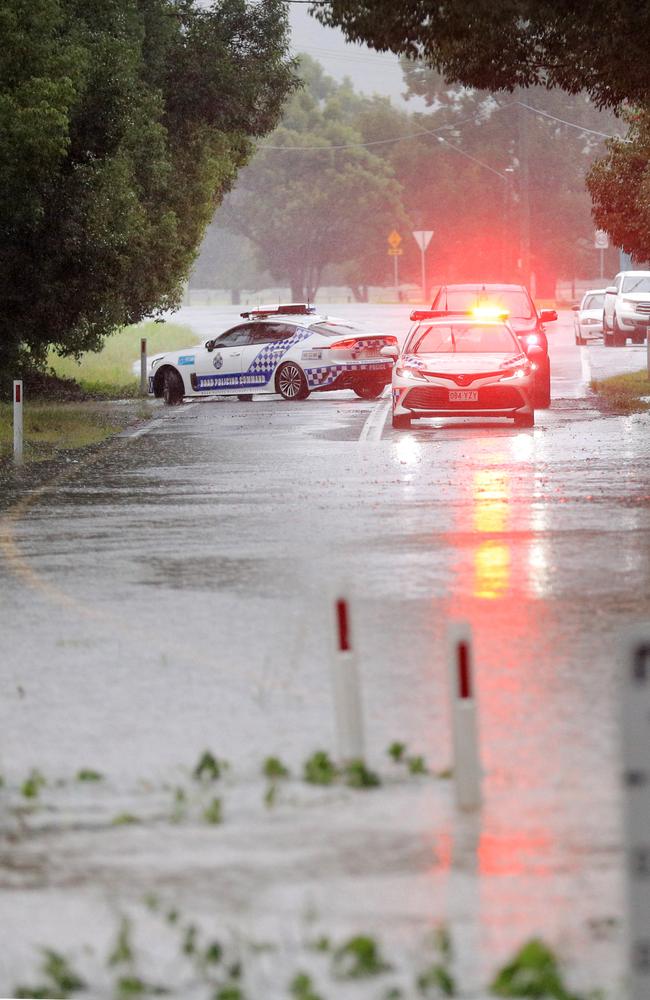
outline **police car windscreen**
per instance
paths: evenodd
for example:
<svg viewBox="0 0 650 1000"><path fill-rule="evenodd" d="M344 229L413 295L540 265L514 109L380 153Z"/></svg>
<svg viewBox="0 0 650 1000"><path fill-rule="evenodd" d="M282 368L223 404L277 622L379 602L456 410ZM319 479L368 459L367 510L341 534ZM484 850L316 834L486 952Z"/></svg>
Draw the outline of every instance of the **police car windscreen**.
<svg viewBox="0 0 650 1000"><path fill-rule="evenodd" d="M482 291L478 289L471 290L449 289L446 294L445 308L450 311L461 312L470 312L477 307L488 305L497 305L504 308L511 317L524 319L531 319L533 315L530 300L524 292L512 289Z"/></svg>
<svg viewBox="0 0 650 1000"><path fill-rule="evenodd" d="M406 349L407 353L421 354L442 353L496 353L511 354L520 352L521 348L507 327L497 324L483 325L438 324L420 327L414 334L410 343Z"/></svg>

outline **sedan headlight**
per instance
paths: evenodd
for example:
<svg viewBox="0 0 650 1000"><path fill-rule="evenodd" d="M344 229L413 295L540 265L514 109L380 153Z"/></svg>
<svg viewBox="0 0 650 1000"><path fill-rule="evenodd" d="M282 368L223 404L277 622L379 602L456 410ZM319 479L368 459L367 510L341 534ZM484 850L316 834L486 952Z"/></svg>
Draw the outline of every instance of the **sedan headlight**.
<svg viewBox="0 0 650 1000"><path fill-rule="evenodd" d="M419 369L409 366L397 366L395 369L395 374L401 378L419 380L425 380L426 376Z"/></svg>
<svg viewBox="0 0 650 1000"><path fill-rule="evenodd" d="M500 381L506 380L522 378L530 374L532 369L530 364L526 363L526 364L518 366L514 368L506 370L501 376Z"/></svg>
<svg viewBox="0 0 650 1000"><path fill-rule="evenodd" d="M595 325L601 323L600 319L592 317L588 317L580 320L581 325Z"/></svg>

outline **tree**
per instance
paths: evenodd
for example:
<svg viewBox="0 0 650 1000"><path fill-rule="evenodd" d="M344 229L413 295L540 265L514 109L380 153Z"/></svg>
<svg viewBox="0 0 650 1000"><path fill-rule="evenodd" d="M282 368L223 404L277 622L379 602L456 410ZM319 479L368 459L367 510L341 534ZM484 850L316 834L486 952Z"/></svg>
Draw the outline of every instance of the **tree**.
<svg viewBox="0 0 650 1000"><path fill-rule="evenodd" d="M541 85L560 88L574 94L586 90L599 107L617 108L626 101L642 103L650 99L650 73L646 56L650 48L650 7L635 0L454 0L445 4L422 0L328 0L327 4L315 2L309 11L324 24L341 28L349 41L362 42L380 51L389 51L419 60L442 73L446 81L494 91Z"/></svg>
<svg viewBox="0 0 650 1000"><path fill-rule="evenodd" d="M641 262L650 258L650 112L646 109L629 112L626 116L630 126L627 140L610 140L607 154L593 166L587 177L587 183L594 205L594 217L598 226L610 234L615 244Z"/></svg>
<svg viewBox="0 0 650 1000"><path fill-rule="evenodd" d="M249 238L258 248L259 262L278 280L288 280L294 300L314 299L326 266L343 263L358 296L362 297L363 276L376 274L380 254L382 277L387 268L386 241L388 233L397 225L407 225L402 207L400 187L386 161L362 146L363 137L354 121L365 101L355 94L349 82L338 85L323 75L321 68L307 57L301 57L301 72L306 86L289 101L281 127L260 148L255 160L241 173L236 189L217 216L217 222Z"/></svg>
<svg viewBox="0 0 650 1000"><path fill-rule="evenodd" d="M0 209L0 330L5 362L42 362L49 345L66 354L97 348L114 329L175 304L209 218L253 150L252 140L274 128L295 79L287 51L287 21L281 0L251 6L244 0L224 0L206 9L189 0L5 0L0 9L0 131L0 185L4 193Z"/></svg>

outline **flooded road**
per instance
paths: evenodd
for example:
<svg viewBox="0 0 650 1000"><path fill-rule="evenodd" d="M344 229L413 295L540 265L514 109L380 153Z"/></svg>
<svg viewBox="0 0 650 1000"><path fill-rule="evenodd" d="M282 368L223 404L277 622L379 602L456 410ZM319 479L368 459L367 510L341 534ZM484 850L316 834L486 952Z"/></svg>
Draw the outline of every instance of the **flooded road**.
<svg viewBox="0 0 650 1000"><path fill-rule="evenodd" d="M479 997L493 972L527 937L540 936L559 953L576 989L599 988L619 999L623 974L617 641L623 628L650 617L650 441L648 416L606 417L588 399L588 381L615 366L643 367L643 349L576 348L568 313L548 336L553 366L553 405L528 432L497 421L418 422L409 433L391 430L386 401L362 402L350 393L316 394L298 405L271 398L206 400L157 414L146 434L122 438L39 479L33 469L14 472L3 482L0 581L3 646L0 769L5 779L0 914L6 938L0 961L0 994L27 976L40 943L78 954L84 942L102 949L120 911L139 915L150 953L161 947L141 911L143 898L152 891L204 924L214 921L241 936L274 941L275 961L256 958L248 990L252 1000L286 996L289 972L305 958L306 927L341 939L364 930L382 938L398 976L430 929L445 924L453 935L459 996ZM369 765L384 778L381 789L313 788L299 781L302 762L315 750L335 747L330 678L330 601L335 584L348 592L360 662ZM457 814L447 770L452 767L445 648L449 623L469 621L474 631L485 805L477 817ZM231 765L216 787L224 808L224 824L208 826L191 770L206 747ZM259 766L269 754L282 758L294 775L270 808ZM385 754L395 739L426 759L431 775L411 777ZM339 986L327 997L383 997L377 985ZM47 780L36 800L26 802L20 786L33 768ZM375 323L393 331L405 311L376 307ZM92 785L73 780L80 769L96 769L105 779ZM190 804L174 816L180 786ZM198 338L213 333L194 314Z"/></svg>

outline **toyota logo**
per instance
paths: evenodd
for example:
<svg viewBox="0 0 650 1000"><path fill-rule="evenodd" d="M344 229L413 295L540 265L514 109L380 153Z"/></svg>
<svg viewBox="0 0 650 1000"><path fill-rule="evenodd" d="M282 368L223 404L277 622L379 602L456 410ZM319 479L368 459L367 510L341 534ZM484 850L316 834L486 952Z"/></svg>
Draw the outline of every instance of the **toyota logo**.
<svg viewBox="0 0 650 1000"><path fill-rule="evenodd" d="M468 376L464 375L460 375L456 377L457 384L462 385L467 384L470 380Z"/></svg>

